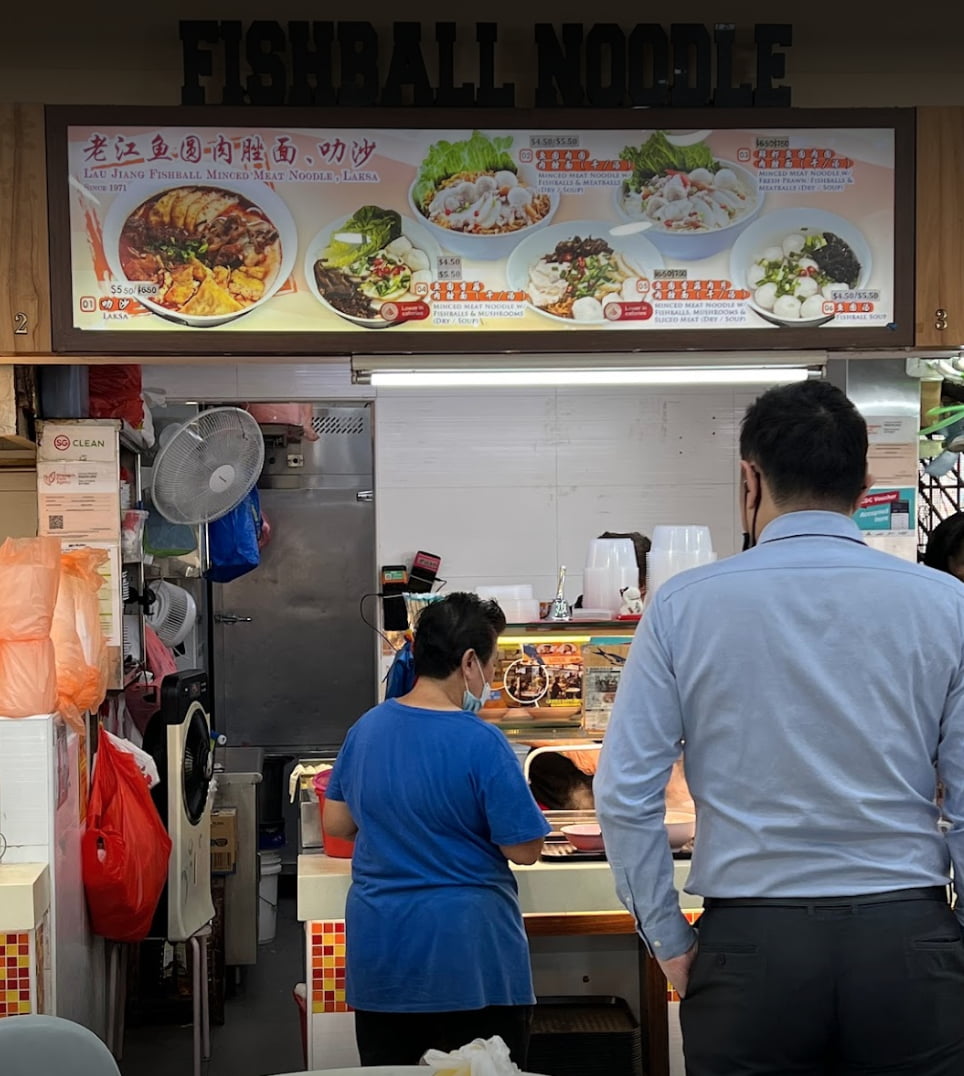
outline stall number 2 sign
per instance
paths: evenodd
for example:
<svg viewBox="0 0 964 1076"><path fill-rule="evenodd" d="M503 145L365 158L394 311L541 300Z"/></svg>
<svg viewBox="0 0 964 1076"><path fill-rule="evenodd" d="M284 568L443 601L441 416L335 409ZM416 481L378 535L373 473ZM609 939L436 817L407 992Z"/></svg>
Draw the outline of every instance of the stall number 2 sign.
<svg viewBox="0 0 964 1076"><path fill-rule="evenodd" d="M28 317L26 313L21 311L14 314L14 335L29 335Z"/></svg>

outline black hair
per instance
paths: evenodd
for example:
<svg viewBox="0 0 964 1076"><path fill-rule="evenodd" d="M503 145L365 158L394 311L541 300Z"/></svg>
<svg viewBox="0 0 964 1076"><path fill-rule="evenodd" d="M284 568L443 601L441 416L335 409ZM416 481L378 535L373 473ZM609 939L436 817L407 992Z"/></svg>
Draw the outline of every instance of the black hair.
<svg viewBox="0 0 964 1076"><path fill-rule="evenodd" d="M864 491L866 479L868 442L866 422L844 392L824 380L810 380L769 389L748 408L741 426L740 453L743 460L756 465L764 477L778 507L799 504L822 504L849 511Z"/></svg>
<svg viewBox="0 0 964 1076"><path fill-rule="evenodd" d="M482 599L473 593L455 592L429 604L420 614L414 635L413 654L415 675L436 679L445 679L460 667L463 656L469 650L474 650L481 662L487 662L493 654L498 636L506 628L506 618L496 601Z"/></svg>
<svg viewBox="0 0 964 1076"><path fill-rule="evenodd" d="M639 589L644 589L646 585L647 567L647 555L651 549L651 540L639 532L607 532L599 535L599 539L628 539L633 542L639 573Z"/></svg>
<svg viewBox="0 0 964 1076"><path fill-rule="evenodd" d="M942 521L930 535L923 560L925 565L945 572L949 571L949 560L958 555L964 542L964 512L958 512Z"/></svg>
<svg viewBox="0 0 964 1076"><path fill-rule="evenodd" d="M536 801L546 810L568 810L573 808L573 793L580 789L593 790L593 779L591 775L586 775L564 754L552 751L535 757L530 764L529 775L530 788Z"/></svg>

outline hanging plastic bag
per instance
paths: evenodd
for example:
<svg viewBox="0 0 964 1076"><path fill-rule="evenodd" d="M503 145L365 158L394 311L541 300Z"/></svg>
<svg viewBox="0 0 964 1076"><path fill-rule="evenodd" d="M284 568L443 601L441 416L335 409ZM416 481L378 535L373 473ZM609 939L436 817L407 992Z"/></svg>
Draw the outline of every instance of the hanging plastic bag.
<svg viewBox="0 0 964 1076"><path fill-rule="evenodd" d="M120 751L130 754L134 759L146 782L150 790L160 784L161 779L155 759L141 748L129 740L115 735L105 730L102 735L110 738L112 745Z"/></svg>
<svg viewBox="0 0 964 1076"><path fill-rule="evenodd" d="M118 749L106 734L99 741L88 812L87 827L82 839L83 880L92 927L95 933L111 940L123 942L139 942L147 936L166 882L171 841L155 806L146 781L133 755Z"/></svg>
<svg viewBox="0 0 964 1076"><path fill-rule="evenodd" d="M42 640L49 638L60 578L60 542L57 538L39 537L35 538L8 538L0 546L0 640Z"/></svg>
<svg viewBox="0 0 964 1076"><path fill-rule="evenodd" d="M386 676L386 687L385 696L386 700L400 697L409 693L415 685L414 659L411 641L407 639L403 646L396 652L391 665Z"/></svg>
<svg viewBox="0 0 964 1076"><path fill-rule="evenodd" d="M57 683L54 645L50 638L18 641L0 641L0 717L18 718L53 713L57 707Z"/></svg>
<svg viewBox="0 0 964 1076"><path fill-rule="evenodd" d="M78 732L83 730L82 713L97 709L105 697L108 677L107 653L101 626L98 593L104 580L97 568L107 560L107 551L84 547L64 553L61 558L61 581L51 631L56 657L57 709Z"/></svg>
<svg viewBox="0 0 964 1076"><path fill-rule="evenodd" d="M253 489L239 505L225 516L209 524L208 541L210 567L205 576L213 582L226 583L257 568L260 563L259 539L261 528L260 502L257 490Z"/></svg>
<svg viewBox="0 0 964 1076"><path fill-rule="evenodd" d="M109 657L101 620L99 592L105 581L99 570L109 557L106 550L84 547L65 553L62 558L62 582L72 593L77 634L89 674L83 680L73 699L80 711L96 711L105 698L109 676Z"/></svg>
<svg viewBox="0 0 964 1076"><path fill-rule="evenodd" d="M149 625L144 624L144 635L147 669L151 675L150 679L139 680L125 687L125 703L136 728L143 735L150 721L160 708L160 690L164 678L177 672L177 667L172 653L160 640L156 633Z"/></svg>

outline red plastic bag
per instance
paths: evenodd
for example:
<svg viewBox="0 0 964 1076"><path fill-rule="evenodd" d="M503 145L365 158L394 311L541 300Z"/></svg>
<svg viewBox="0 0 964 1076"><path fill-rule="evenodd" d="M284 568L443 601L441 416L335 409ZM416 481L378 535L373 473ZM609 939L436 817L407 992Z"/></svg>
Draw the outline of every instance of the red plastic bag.
<svg viewBox="0 0 964 1076"><path fill-rule="evenodd" d="M142 395L142 368L138 365L92 365L89 369L89 412L91 418L119 418L125 421L135 430L141 430L145 423L145 410Z"/></svg>
<svg viewBox="0 0 964 1076"><path fill-rule="evenodd" d="M9 538L0 545L0 640L14 641L41 640L49 638L60 579L61 563L61 548L59 539L46 537L33 538Z"/></svg>
<svg viewBox="0 0 964 1076"><path fill-rule="evenodd" d="M114 941L137 943L147 936L167 879L171 842L148 789L147 783L133 756L116 748L105 735L99 741L86 827L82 842L83 879L92 928L95 933Z"/></svg>
<svg viewBox="0 0 964 1076"><path fill-rule="evenodd" d="M57 706L57 687L55 654L53 642L48 638L37 640L9 641L0 640L0 717L17 718L53 713Z"/></svg>

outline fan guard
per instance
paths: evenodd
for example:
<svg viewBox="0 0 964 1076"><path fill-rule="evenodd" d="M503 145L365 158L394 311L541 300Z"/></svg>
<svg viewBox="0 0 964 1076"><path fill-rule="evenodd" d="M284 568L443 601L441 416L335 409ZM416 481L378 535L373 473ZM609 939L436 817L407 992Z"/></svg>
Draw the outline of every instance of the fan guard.
<svg viewBox="0 0 964 1076"><path fill-rule="evenodd" d="M153 469L152 498L154 506L163 517L173 523L192 525L211 522L224 516L240 503L256 484L264 463L264 441L259 425L249 413L238 408L222 407L204 411L179 427L158 452Z"/></svg>

